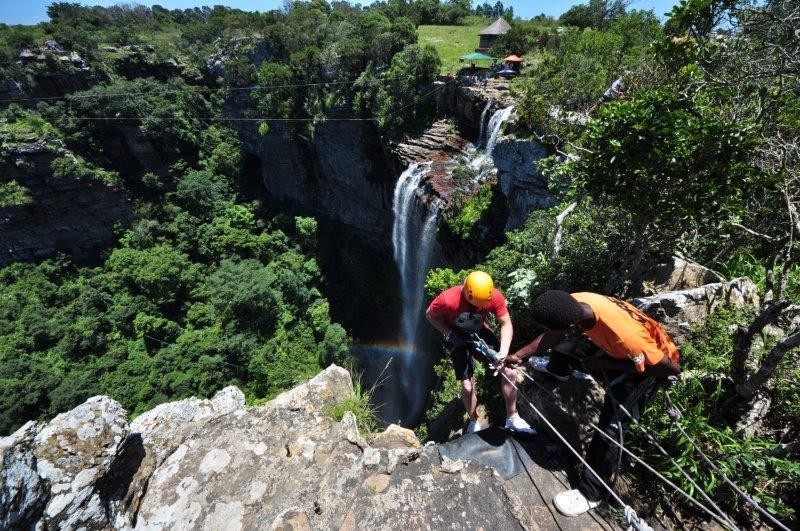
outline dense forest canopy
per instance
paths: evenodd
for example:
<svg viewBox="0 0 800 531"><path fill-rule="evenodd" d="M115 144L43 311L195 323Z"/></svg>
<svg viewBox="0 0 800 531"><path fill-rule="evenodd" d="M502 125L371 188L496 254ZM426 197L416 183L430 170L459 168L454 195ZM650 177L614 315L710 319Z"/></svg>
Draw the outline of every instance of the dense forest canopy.
<svg viewBox="0 0 800 531"><path fill-rule="evenodd" d="M533 214L476 264L491 273L507 294L519 343L540 331L527 312L532 298L547 289L592 290L625 298L647 292L646 268L665 256L678 255L731 277L749 276L762 295L759 308L720 311L682 346L684 377L671 394L684 410L683 425L730 476L785 522L798 522L800 423L800 214L800 7L793 1L682 0L665 19L618 1L594 0L570 8L558 20L542 16L520 21L507 5L453 0L384 0L366 6L316 0L287 2L283 9L260 13L214 6L180 10L126 4L97 8L59 1L48 8L49 21L31 26L0 25L0 82L26 96L0 110L0 210L30 205L35 194L20 177L27 169L14 158L32 145L49 161L51 178L81 182L123 192L131 201L134 224L115 228L114 244L86 263L62 254L0 268L0 433L8 433L30 419L48 418L100 393L112 396L135 415L165 401L193 395L208 396L229 383L242 387L251 403L271 397L333 362L348 364L349 331L333 321L317 256L317 219L278 212L242 177L249 172L240 125L224 118L226 104L243 101L259 135L267 135L278 119L298 138L313 139L316 124L332 115L373 122L383 138L395 139L429 125L436 115L432 86L441 69L440 50L418 44L418 25L488 24L503 15L512 25L490 51L496 58L512 52L526 59L522 72L509 86L516 110L504 133L540 142L549 154L538 164L561 203ZM695 472L702 487L745 526L756 527L759 515L712 475L677 436L658 401L644 418L673 456ZM472 228L497 202L491 182L464 202L450 230L460 245L481 247ZM677 519L698 514L690 504L681 504L639 467L625 468L638 494ZM451 370L443 362L438 368L444 382L432 399L427 417L434 418L459 392ZM121 151L114 140L125 135L153 148L153 164L143 165ZM439 268L428 273L428 296L463 279L466 272ZM637 431L630 444L665 470L672 470ZM625 98L597 105L598 99L617 77L625 81ZM501 410L494 382L485 374L480 386L493 414ZM53 73L80 81L48 98ZM673 470L668 476L689 490L695 488Z"/></svg>

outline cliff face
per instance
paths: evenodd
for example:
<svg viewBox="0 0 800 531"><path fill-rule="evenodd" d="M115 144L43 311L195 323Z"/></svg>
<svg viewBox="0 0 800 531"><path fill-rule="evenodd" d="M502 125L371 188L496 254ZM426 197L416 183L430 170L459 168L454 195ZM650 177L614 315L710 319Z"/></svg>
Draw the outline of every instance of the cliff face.
<svg viewBox="0 0 800 531"><path fill-rule="evenodd" d="M55 177L51 169L51 162L62 154L57 152L60 148L37 143L4 148L0 158L0 171L6 181L14 180L28 191L31 200L24 204L0 207L0 266L16 261L38 259L60 252L70 253L78 262L91 259L97 250L115 242L114 230L116 226L126 226L132 221L133 215L128 199L122 189L103 182L72 175Z"/></svg>
<svg viewBox="0 0 800 531"><path fill-rule="evenodd" d="M490 468L471 461L442 460L435 446L421 447L411 432L393 426L368 444L348 411L339 423L328 417L330 407L353 393L349 373L332 365L317 377L262 406L246 409L241 391L227 387L210 400L189 399L162 405L129 423L120 405L106 397L96 397L47 423L30 422L0 442L3 466L0 472L0 529L39 526L50 529L369 529L428 529L609 528L607 523L590 515L568 520L554 514L538 492L550 497L566 478L547 469L552 463L544 459L529 467L529 472L506 481Z"/></svg>
<svg viewBox="0 0 800 531"><path fill-rule="evenodd" d="M349 121L328 121L316 125L311 138L297 126L278 122L270 124L269 133L260 136L255 125L237 125L247 151L261 159L261 177L268 196L282 207L320 216L341 223L358 232L362 238L376 247L385 248L390 242L392 219L391 203L395 177L389 167L377 129L371 122ZM250 104L245 98L228 105L227 113L232 116L242 116Z"/></svg>

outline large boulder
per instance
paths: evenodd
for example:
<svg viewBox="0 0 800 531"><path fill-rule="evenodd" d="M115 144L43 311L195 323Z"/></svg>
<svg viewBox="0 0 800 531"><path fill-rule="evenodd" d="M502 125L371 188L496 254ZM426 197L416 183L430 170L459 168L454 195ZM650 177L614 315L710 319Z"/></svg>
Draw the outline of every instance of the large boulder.
<svg viewBox="0 0 800 531"><path fill-rule="evenodd" d="M422 445L412 430L399 426L395 424L391 424L383 431L377 434L373 439L371 443L373 447L389 449L417 448Z"/></svg>
<svg viewBox="0 0 800 531"><path fill-rule="evenodd" d="M548 458L533 457L537 465L507 482L494 471L473 461L441 461L436 447L422 447L410 431L395 425L376 437L372 447L360 434L354 414L348 410L338 422L331 417L331 408L352 395L354 389L348 372L333 365L308 382L259 407L244 408L242 392L233 387L222 390L210 400L189 399L163 405L137 418L129 427L120 405L106 397L95 397L46 424L31 422L0 442L3 461L0 490L0 527L55 529L299 529L426 528L430 529L609 528L596 514L566 520L547 507L553 494L567 482L564 475L551 469L562 466Z"/></svg>
<svg viewBox="0 0 800 531"><path fill-rule="evenodd" d="M192 438L205 422L212 422L217 418L243 409L245 404L244 394L236 386L229 386L219 391L210 399L199 399L192 397L183 400L161 404L153 409L144 413L131 422L131 436L119 453L108 482L108 504L116 515L115 524L119 527L132 525L134 516L138 510L142 492L146 489L152 473L187 439Z"/></svg>
<svg viewBox="0 0 800 531"><path fill-rule="evenodd" d="M33 454L36 459L36 468L39 476L49 486L49 495L41 522L48 528L58 529L101 528L109 526L109 518L97 484L109 470L116 455L129 432L125 411L121 405L107 397L98 396L89 399L75 409L57 416L37 433L33 442Z"/></svg>
<svg viewBox="0 0 800 531"><path fill-rule="evenodd" d="M757 286L748 278L742 277L726 282L718 282L690 289L666 292L650 296L634 299L634 304L663 324L672 337L680 344L689 338L694 327L704 324L712 313L721 305L727 305L733 307L758 306L759 298Z"/></svg>
<svg viewBox="0 0 800 531"><path fill-rule="evenodd" d="M691 289L700 287L708 284L724 282L724 278L710 269L697 263L675 256L669 256L650 266L643 274L645 295L670 291Z"/></svg>
<svg viewBox="0 0 800 531"><path fill-rule="evenodd" d="M37 472L33 446L34 439L41 428L40 424L31 420L11 435L0 439L0 529L19 529L32 527L42 514L47 498L47 486Z"/></svg>
<svg viewBox="0 0 800 531"><path fill-rule="evenodd" d="M340 423L327 416L325 409L353 393L349 373L333 366L305 384L283 394L263 406L231 414L203 424L203 429L179 446L152 475L138 511L136 529L191 528L236 529L266 527L273 529L342 529L419 527L440 528L513 528L536 525L518 497L506 489L503 481L491 469L470 463L457 470L442 470L435 448L370 448L361 436L352 413L346 413Z"/></svg>
<svg viewBox="0 0 800 531"><path fill-rule="evenodd" d="M144 413L131 422L130 427L131 433L140 435L142 443L155 453L158 461L166 457L165 453L169 450L179 428L188 423L196 422L230 413L245 406L245 397L241 390L233 386L229 386L216 393L212 399L199 399L192 397L183 400L161 404L153 409Z"/></svg>

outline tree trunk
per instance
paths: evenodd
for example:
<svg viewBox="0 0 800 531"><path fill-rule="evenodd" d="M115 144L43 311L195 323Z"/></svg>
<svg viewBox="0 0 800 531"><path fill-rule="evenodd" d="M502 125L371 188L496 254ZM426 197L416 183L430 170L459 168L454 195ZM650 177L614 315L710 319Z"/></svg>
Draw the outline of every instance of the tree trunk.
<svg viewBox="0 0 800 531"><path fill-rule="evenodd" d="M755 394L773 375L778 365L788 352L800 346L800 332L797 332L785 338L780 342L771 350L762 363L758 371L745 382L736 386L736 390L740 397L748 399L752 398Z"/></svg>
<svg viewBox="0 0 800 531"><path fill-rule="evenodd" d="M748 326L740 326L734 334L733 343L733 350L731 364L731 377L735 384L739 385L743 383L747 375L746 367L746 363L751 351L753 342L755 335L759 333L768 325L776 321L783 311L791 305L791 302L787 300L782 300L776 302L763 304L759 313L753 322Z"/></svg>
<svg viewBox="0 0 800 531"><path fill-rule="evenodd" d="M577 201L573 201L559 214L556 217L556 229L553 242L552 251L552 257L555 258L560 251L562 236L563 238L563 225L566 218L577 206Z"/></svg>
<svg viewBox="0 0 800 531"><path fill-rule="evenodd" d="M771 405L771 400L767 394L760 392L754 398L749 405L749 409L740 419L736 426L736 432L741 434L748 439L752 438L760 428L768 412Z"/></svg>

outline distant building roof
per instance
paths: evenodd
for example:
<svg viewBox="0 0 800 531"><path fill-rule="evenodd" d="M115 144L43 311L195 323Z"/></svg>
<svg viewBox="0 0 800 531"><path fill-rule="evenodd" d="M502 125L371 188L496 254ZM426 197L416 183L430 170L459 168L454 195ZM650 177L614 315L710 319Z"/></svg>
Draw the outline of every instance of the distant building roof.
<svg viewBox="0 0 800 531"><path fill-rule="evenodd" d="M510 30L511 26L501 17L494 22L483 30L479 35L501 35L506 33Z"/></svg>

